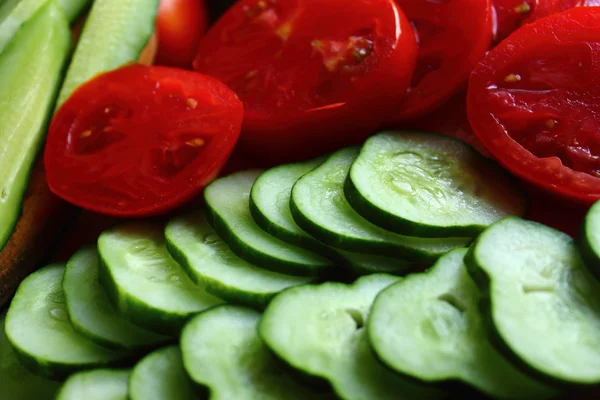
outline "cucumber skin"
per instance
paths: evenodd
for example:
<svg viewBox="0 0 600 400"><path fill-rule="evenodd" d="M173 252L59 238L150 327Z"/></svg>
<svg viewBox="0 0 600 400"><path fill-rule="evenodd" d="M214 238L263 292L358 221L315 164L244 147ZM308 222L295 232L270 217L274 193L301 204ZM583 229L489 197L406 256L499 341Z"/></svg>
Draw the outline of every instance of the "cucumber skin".
<svg viewBox="0 0 600 400"><path fill-rule="evenodd" d="M175 341L177 336L189 318L189 316L182 316L174 314L169 315L170 318L158 320L152 316L153 313L147 311L148 307L139 300L120 291L117 284L112 276L108 266L100 253L99 276L99 281L113 307L128 319L134 324L140 327L156 333L169 336L173 336Z"/></svg>
<svg viewBox="0 0 600 400"><path fill-rule="evenodd" d="M257 266L274 272L296 276L317 277L317 271L306 268L298 267L291 267L285 263L275 262L269 257L261 255L260 253L251 250L228 229L223 219L212 208L209 204L206 204L206 214L207 220L211 226L215 231L231 249L237 256ZM325 270L333 268L322 268ZM324 271L319 272L324 273Z"/></svg>
<svg viewBox="0 0 600 400"><path fill-rule="evenodd" d="M580 388L585 385L577 385L570 382L562 381L542 373L533 368L519 357L510 347L496 327L493 316L493 306L490 293L492 282L490 277L476 260L475 249L477 244L481 239L480 235L466 253L464 260L465 265L469 274L480 290L480 300L478 306L484 322L491 344L514 366L524 374L530 377L557 389L567 391ZM521 219L517 217L506 217L497 222L509 219Z"/></svg>
<svg viewBox="0 0 600 400"><path fill-rule="evenodd" d="M588 237L588 232L590 221L592 214L596 208L600 208L600 202L596 202L587 213L581 226L576 241L577 245L584 262L588 269L596 279L600 280L600 255L593 249Z"/></svg>
<svg viewBox="0 0 600 400"><path fill-rule="evenodd" d="M185 254L167 240L166 245L167 249L175 261L179 263L193 282L197 284L202 284L206 286L206 291L211 294L231 304L248 307L259 311L263 311L269 303L278 293L269 295L247 294L242 294L231 290L226 286L212 279L204 277L199 277L190 266Z"/></svg>

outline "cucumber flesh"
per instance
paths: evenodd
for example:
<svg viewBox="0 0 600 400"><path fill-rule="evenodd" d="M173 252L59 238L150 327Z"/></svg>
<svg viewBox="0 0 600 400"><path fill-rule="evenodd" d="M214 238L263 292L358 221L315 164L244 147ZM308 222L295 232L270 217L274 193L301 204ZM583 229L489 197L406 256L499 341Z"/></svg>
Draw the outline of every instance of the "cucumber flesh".
<svg viewBox="0 0 600 400"><path fill-rule="evenodd" d="M463 261L467 249L456 249L443 256L427 273L413 275L381 292L375 300L368 323L369 340L379 358L396 371L416 379L435 383L450 380L461 380L494 398L517 399L535 399L555 397L558 392L521 373L493 347L488 338L483 319L478 310L479 291L469 275Z"/></svg>
<svg viewBox="0 0 600 400"><path fill-rule="evenodd" d="M334 247L351 251L384 255L418 263L432 263L449 250L467 245L471 240L470 238L427 239L403 236L385 230L373 224L358 214L350 205L344 195L344 183L351 166L358 154L358 147L349 147L336 152L320 166L301 177L293 187L290 206L294 219L300 227L318 239Z"/></svg>
<svg viewBox="0 0 600 400"><path fill-rule="evenodd" d="M255 265L281 273L302 276L313 276L324 273L325 270L332 267L332 262L314 253L282 241L262 230L256 223L250 213L249 202L250 192L254 182L262 171L258 170L247 170L216 180L206 188L204 194L207 206L209 221L219 235L239 257Z"/></svg>
<svg viewBox="0 0 600 400"><path fill-rule="evenodd" d="M59 95L57 103L58 109L77 87L97 75L117 68L131 62L135 62L146 45L155 27L155 21L159 0L95 0L87 18Z"/></svg>
<svg viewBox="0 0 600 400"><path fill-rule="evenodd" d="M66 380L57 397L57 400L128 400L128 382L130 374L130 370L111 370L97 369L99 370L86 371L77 373L71 376Z"/></svg>
<svg viewBox="0 0 600 400"><path fill-rule="evenodd" d="M390 275L379 274L360 278L352 285L346 285L339 283L327 283L319 285L308 285L290 289L277 296L267 308L259 326L259 334L269 348L281 359L293 368L310 376L322 378L330 382L338 396L346 400L361 399L408 399L439 398L444 395L437 390L425 387L409 381L389 370L378 361L370 349L364 327L372 303L376 295L382 290L401 279Z"/></svg>
<svg viewBox="0 0 600 400"><path fill-rule="evenodd" d="M196 399L193 390L192 385L184 369L180 349L176 346L170 346L152 352L137 363L132 372L129 383L129 398L132 400L192 400Z"/></svg>
<svg viewBox="0 0 600 400"><path fill-rule="evenodd" d="M123 316L137 325L156 332L169 335L177 334L188 319L193 315L221 303L221 300L207 293L204 287L194 284L179 264L172 258L167 250L162 225L139 221L123 224L101 233L98 242L98 250L101 258L100 281L113 305Z"/></svg>
<svg viewBox="0 0 600 400"><path fill-rule="evenodd" d="M348 252L328 246L315 239L298 226L293 217L290 207L290 201L292 189L297 180L321 164L324 159L320 158L306 162L283 165L269 169L259 176L253 185L250 197L250 207L253 218L261 228L281 240L318 253L346 267L355 275L378 273L404 274L416 268L413 263L383 256Z"/></svg>
<svg viewBox="0 0 600 400"><path fill-rule="evenodd" d="M600 201L598 201L590 208L586 215L577 240L581 254L587 266L594 275L600 280Z"/></svg>
<svg viewBox="0 0 600 400"><path fill-rule="evenodd" d="M181 346L184 366L188 374L199 387L210 392L210 398L214 400L252 400L256 399L267 400L293 400L330 399L329 395L318 394L297 383L286 374L258 336L256 328L261 314L248 308L227 305L212 309L193 318L184 328L181 337Z"/></svg>
<svg viewBox="0 0 600 400"><path fill-rule="evenodd" d="M507 217L488 228L478 239L465 258L469 271L483 292L483 297L490 300L483 303L490 322L491 331L501 349L519 365L539 377L558 384L569 385L578 384L587 385L600 384L600 282L594 279L583 263L573 239L562 233L546 226L514 217Z"/></svg>
<svg viewBox="0 0 600 400"><path fill-rule="evenodd" d="M207 291L228 302L254 308L263 309L276 294L287 288L311 282L313 278L292 276L281 274L260 268L248 263L234 254L208 223L204 213L200 212L194 214L172 219L168 224L165 231L167 246L174 259L180 263L194 281L206 286Z"/></svg>
<svg viewBox="0 0 600 400"><path fill-rule="evenodd" d="M5 334L5 320L6 316L4 313L0 315L0 385L2 397L9 400L54 400L56 393L60 387L60 383L40 377L32 373L23 366L20 362Z"/></svg>
<svg viewBox="0 0 600 400"><path fill-rule="evenodd" d="M98 277L99 266L100 260L96 249L92 247L86 247L77 252L68 262L62 284L69 317L74 328L82 334L101 345L113 348L119 348L132 350L137 349L145 349L163 344L170 340L168 337L152 333L134 325L115 311L100 284Z"/></svg>
<svg viewBox="0 0 600 400"><path fill-rule="evenodd" d="M112 350L99 346L75 331L68 318L61 283L65 267L59 264L45 267L28 276L20 285L10 305L6 319L6 334L21 361L31 370L40 375L54 379L59 379L79 370L115 364L127 358L127 353Z"/></svg>
<svg viewBox="0 0 600 400"><path fill-rule="evenodd" d="M348 176L345 191L349 202L360 214L376 224L393 231L408 235L427 237L446 236L475 236L492 223L506 216L523 214L525 206L524 196L506 172L496 164L484 158L467 144L447 136L420 132L385 132L369 138L365 143Z"/></svg>
<svg viewBox="0 0 600 400"><path fill-rule="evenodd" d="M0 150L0 250L4 247L20 215L24 193L27 187L31 168L43 143L47 124L61 77L61 72L69 51L70 41L70 31L62 10L52 2L47 2L28 22L24 24L0 57Z"/></svg>

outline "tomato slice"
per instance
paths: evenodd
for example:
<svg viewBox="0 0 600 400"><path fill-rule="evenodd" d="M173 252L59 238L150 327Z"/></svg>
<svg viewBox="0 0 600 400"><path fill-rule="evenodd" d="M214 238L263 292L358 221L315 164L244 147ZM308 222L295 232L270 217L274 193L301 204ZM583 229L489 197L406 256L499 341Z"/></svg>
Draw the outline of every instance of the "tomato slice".
<svg viewBox="0 0 600 400"><path fill-rule="evenodd" d="M99 76L78 88L59 110L51 123L46 144L44 158L48 182L52 191L64 199L85 209L115 216L137 217L162 214L180 205L199 193L204 186L217 175L226 162L238 138L243 117L243 106L235 94L223 84L212 78L194 72L162 67L131 65Z"/></svg>
<svg viewBox="0 0 600 400"><path fill-rule="evenodd" d="M410 81L416 58L416 42L408 21L392 0L374 0L350 2L342 0L242 0L231 7L209 31L200 44L194 66L197 70L217 78L231 87L245 104L245 116L241 144L246 149L258 156L288 161L322 153L352 143L359 142L378 128L383 120L395 110Z"/></svg>
<svg viewBox="0 0 600 400"><path fill-rule="evenodd" d="M576 7L583 6L596 6L600 5L600 0L493 0L496 16L496 25L494 33L494 41L497 43L509 36L514 31L525 23L530 23L538 19Z"/></svg>
<svg viewBox="0 0 600 400"><path fill-rule="evenodd" d="M490 0L441 0L429 1L395 0L412 23L418 37L419 47L417 66L408 92L394 116L385 125L395 128L404 121L424 115L450 98L466 82L473 67L484 55L491 43L493 15Z"/></svg>
<svg viewBox="0 0 600 400"><path fill-rule="evenodd" d="M600 65L597 61L600 56L600 7L579 7L538 20L519 29L488 54L471 75L468 94L468 117L476 135L494 156L507 168L528 181L553 192L588 203L600 198L600 110Z"/></svg>

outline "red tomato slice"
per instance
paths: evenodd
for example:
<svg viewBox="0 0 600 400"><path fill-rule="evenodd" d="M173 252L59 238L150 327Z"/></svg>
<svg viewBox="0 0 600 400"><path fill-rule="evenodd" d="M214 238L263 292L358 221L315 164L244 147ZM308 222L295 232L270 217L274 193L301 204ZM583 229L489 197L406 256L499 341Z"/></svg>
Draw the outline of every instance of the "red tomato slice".
<svg viewBox="0 0 600 400"><path fill-rule="evenodd" d="M192 62L195 56L199 42L202 36L206 32L208 25L208 14L205 2L204 0L161 0L156 21L156 27L159 41L156 59L156 64L161 65L179 67L188 69L192 67Z"/></svg>
<svg viewBox="0 0 600 400"><path fill-rule="evenodd" d="M243 117L243 106L234 93L223 84L212 78L193 72L169 68L132 65L101 75L78 88L59 110L52 121L48 135L44 157L48 183L52 191L64 199L85 209L115 216L137 217L162 214L180 205L199 193L204 186L217 175L226 162L238 138Z"/></svg>
<svg viewBox="0 0 600 400"><path fill-rule="evenodd" d="M241 144L246 150L258 156L285 161L304 158L360 141L379 128L381 122L395 110L410 81L416 58L416 42L408 21L392 0L327 0L241 0L231 7L211 29L201 42L194 66L199 71L218 78L232 88L244 103L245 115Z"/></svg>
<svg viewBox="0 0 600 400"><path fill-rule="evenodd" d="M494 35L494 41L499 42L507 37L514 31L525 23L530 23L538 19L576 7L583 6L596 6L600 5L600 0L493 0L496 16L496 25Z"/></svg>
<svg viewBox="0 0 600 400"><path fill-rule="evenodd" d="M428 1L396 0L413 25L417 34L419 45L418 62L408 94L404 99L396 114L386 125L394 128L403 121L424 115L451 97L466 82L473 67L485 54L491 44L493 15L490 0L435 0Z"/></svg>
<svg viewBox="0 0 600 400"><path fill-rule="evenodd" d="M468 95L468 117L476 135L488 149L506 168L537 186L589 204L600 198L600 100L600 22L600 7L580 7L544 18L522 27L490 52L471 74Z"/></svg>

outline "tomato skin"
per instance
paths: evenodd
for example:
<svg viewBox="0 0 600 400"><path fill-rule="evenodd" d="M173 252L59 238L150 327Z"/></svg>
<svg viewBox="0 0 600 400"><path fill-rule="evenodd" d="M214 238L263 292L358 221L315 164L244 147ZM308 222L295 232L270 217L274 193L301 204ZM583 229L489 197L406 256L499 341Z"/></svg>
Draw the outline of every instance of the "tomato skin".
<svg viewBox="0 0 600 400"><path fill-rule="evenodd" d="M214 76L229 85L245 104L245 115L240 145L244 152L274 163L301 160L351 144L358 143L380 128L381 122L395 110L410 81L416 57L416 42L408 21L392 0L356 0L350 8L345 0L241 0L228 10L216 23L202 40L194 64L195 70Z"/></svg>
<svg viewBox="0 0 600 400"><path fill-rule="evenodd" d="M513 173L537 187L562 197L590 205L600 198L600 177L598 177L600 153L597 116L600 111L600 65L594 61L600 54L600 7L579 7L541 19L522 27L490 52L471 74L467 101L468 117L475 134L498 161Z"/></svg>
<svg viewBox="0 0 600 400"><path fill-rule="evenodd" d="M158 37L158 49L155 64L160 65L191 69L193 59L196 53L199 41L208 28L208 11L204 0L161 0L156 21L156 30Z"/></svg>
<svg viewBox="0 0 600 400"><path fill-rule="evenodd" d="M415 28L419 42L419 52L416 70L410 90L398 108L396 114L385 123L387 127L396 128L405 121L425 115L449 99L464 86L473 67L486 54L492 39L493 8L490 0L417 1L411 0L396 0L396 2L405 13Z"/></svg>
<svg viewBox="0 0 600 400"><path fill-rule="evenodd" d="M61 198L87 210L117 217L144 217L162 215L194 198L224 167L235 145L241 129L243 106L235 94L218 80L194 72L166 67L131 65L98 76L78 88L56 113L50 126L44 153L47 180L51 190Z"/></svg>

